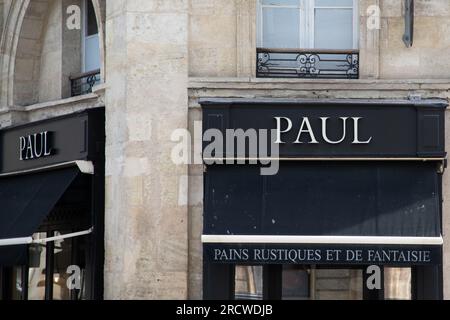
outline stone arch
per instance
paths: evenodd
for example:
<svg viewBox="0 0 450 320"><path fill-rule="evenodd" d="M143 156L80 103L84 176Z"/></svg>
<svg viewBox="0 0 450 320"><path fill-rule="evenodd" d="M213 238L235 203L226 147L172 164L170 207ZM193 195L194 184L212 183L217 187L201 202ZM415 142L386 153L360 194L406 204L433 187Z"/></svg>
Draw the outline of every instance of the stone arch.
<svg viewBox="0 0 450 320"><path fill-rule="evenodd" d="M15 69L15 61L21 26L22 26L26 11L31 0L18 0L16 1L11 1L10 5L4 26L4 31L1 40L1 78L1 107L12 107L14 102L13 95L14 87L13 89Z"/></svg>
<svg viewBox="0 0 450 320"><path fill-rule="evenodd" d="M13 72L13 85L12 100L13 105L26 105L33 104L38 102L37 82L39 81L40 63L42 48L42 39L47 17L50 1L49 0L37 1L30 0L26 9L23 18L19 21L20 25L19 36L16 47L15 59L11 62L15 64L12 68Z"/></svg>
<svg viewBox="0 0 450 320"><path fill-rule="evenodd" d="M40 73L40 59L42 51L43 40L50 7L52 0L13 0L9 8L5 23L5 28L2 36L0 49L1 57L1 94L0 107L8 107L21 106L33 104L38 102L38 91L37 84ZM101 69L102 79L104 82L104 60L105 58L104 47L105 0L92 0L97 17L97 21L99 29L101 60ZM63 18L61 24L66 20ZM63 10L62 14L66 14Z"/></svg>

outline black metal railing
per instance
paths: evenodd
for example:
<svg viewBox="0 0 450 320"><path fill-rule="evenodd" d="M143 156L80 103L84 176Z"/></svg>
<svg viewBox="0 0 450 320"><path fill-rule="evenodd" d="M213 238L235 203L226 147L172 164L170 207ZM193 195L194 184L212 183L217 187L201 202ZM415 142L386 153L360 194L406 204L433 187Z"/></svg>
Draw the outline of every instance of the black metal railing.
<svg viewBox="0 0 450 320"><path fill-rule="evenodd" d="M281 49L257 48L257 60L256 71L257 77L282 78L306 78L339 79L359 79L359 50L330 50L308 49Z"/></svg>
<svg viewBox="0 0 450 320"><path fill-rule="evenodd" d="M99 83L101 79L100 78L100 69L95 70L75 75L70 77L71 85L71 93L72 97L86 94L91 93L94 85Z"/></svg>

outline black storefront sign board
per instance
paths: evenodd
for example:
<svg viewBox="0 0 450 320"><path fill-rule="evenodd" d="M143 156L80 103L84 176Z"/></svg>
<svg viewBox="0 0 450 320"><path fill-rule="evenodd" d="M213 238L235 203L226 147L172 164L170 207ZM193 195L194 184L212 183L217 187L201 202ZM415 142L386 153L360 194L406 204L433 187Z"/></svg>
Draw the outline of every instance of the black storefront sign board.
<svg viewBox="0 0 450 320"><path fill-rule="evenodd" d="M306 235L428 237L441 237L441 175L439 164L445 157L445 123L444 116L447 103L442 100L411 101L407 100L314 100L244 99L204 99L200 101L203 109L203 133L211 129L222 132L225 145L229 145L227 130L277 130L277 137L283 141L279 145L280 169L275 176L262 176L256 165L227 165L219 163L205 167L205 182L204 235ZM396 265L436 265L441 263L441 246L379 245L307 245L287 244L283 246L266 245L256 246L243 244L229 245L204 243L205 257L208 262L231 264L302 264L365 265L369 264ZM294 254L312 254L312 258L294 259L279 254ZM221 249L231 249L231 257L223 252L223 259L216 258ZM234 151L226 150L226 158L240 157ZM331 144L325 138L336 140L344 136L343 142ZM272 260L258 258L263 254L275 255ZM307 159L312 161L283 161L284 158ZM326 259L332 253L345 255L334 259ZM333 162L333 158L342 158L353 161ZM309 143L312 134L317 143ZM253 157L248 148L246 157ZM204 148L208 147L210 142L204 141ZM432 161L408 161L427 159Z"/></svg>
<svg viewBox="0 0 450 320"><path fill-rule="evenodd" d="M326 245L322 244L318 245L306 245L294 244L278 245L228 244L209 244L204 244L204 257L208 262L222 264L260 265L281 264L310 265L340 265L344 266L359 265L376 265L395 266L399 267L406 266L416 266L437 265L442 264L442 247L430 245L348 245L334 244Z"/></svg>
<svg viewBox="0 0 450 320"><path fill-rule="evenodd" d="M229 144L232 136L227 137L227 130L243 130L256 129L276 130L280 132L280 138L278 142L280 158L315 158L319 157L366 158L442 158L446 156L444 140L445 112L448 102L441 100L426 100L420 101L398 100L314 100L237 99L200 99L203 110L203 130L216 129L222 132L225 145ZM223 156L229 158L237 157L242 159L242 155L235 150L224 150ZM244 157L251 158L262 156L247 149ZM269 155L274 155L268 139ZM345 137L341 143L330 143L326 141L339 141ZM204 150L211 142L204 141ZM298 139L301 129L305 130ZM325 126L323 118L327 118ZM344 131L344 118L346 118ZM310 137L312 131L314 138ZM317 143L311 143L314 139Z"/></svg>
<svg viewBox="0 0 450 320"><path fill-rule="evenodd" d="M97 108L64 116L8 128L0 131L0 174L17 173L38 168L42 168L58 164L79 160L92 161L100 156L102 146L98 145L98 141L104 140L100 136L104 130L104 108Z"/></svg>

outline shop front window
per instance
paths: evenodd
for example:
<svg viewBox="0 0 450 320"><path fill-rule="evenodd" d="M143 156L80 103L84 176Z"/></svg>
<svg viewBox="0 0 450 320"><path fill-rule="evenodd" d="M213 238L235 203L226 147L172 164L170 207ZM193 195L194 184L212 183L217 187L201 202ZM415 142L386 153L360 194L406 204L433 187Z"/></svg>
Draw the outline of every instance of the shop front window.
<svg viewBox="0 0 450 320"><path fill-rule="evenodd" d="M263 296L263 266L236 266L235 273L235 296L236 300L262 300Z"/></svg>
<svg viewBox="0 0 450 320"><path fill-rule="evenodd" d="M311 299L316 300L363 300L364 283L363 282L363 270L355 268L354 269L348 268L312 268L311 271L312 292Z"/></svg>
<svg viewBox="0 0 450 320"><path fill-rule="evenodd" d="M282 283L282 300L306 300L311 298L311 270L306 268L302 266L283 266Z"/></svg>
<svg viewBox="0 0 450 320"><path fill-rule="evenodd" d="M373 299L373 294L366 286L364 275L365 268L357 267L344 268L346 267L320 266L294 265L284 265L279 268L281 272L280 280L281 290L280 300L358 300ZM260 300L265 299L264 292L275 290L278 285L273 282L264 282L264 266L246 266L236 265L235 270L235 300ZM377 299L394 300L411 300L413 289L413 268L401 268L385 267L381 268L384 280Z"/></svg>
<svg viewBox="0 0 450 320"><path fill-rule="evenodd" d="M45 300L45 277L46 271L45 267L46 259L46 245L32 245L29 249L29 265L28 296L28 300ZM46 238L46 233L38 233L33 236L34 239L42 239Z"/></svg>
<svg viewBox="0 0 450 320"><path fill-rule="evenodd" d="M363 300L365 293L365 286L363 274L364 270L360 268L333 268L294 266L283 266L283 300ZM384 283L381 289L383 293L383 298L387 300L412 300L412 268L400 268L384 267Z"/></svg>
<svg viewBox="0 0 450 320"><path fill-rule="evenodd" d="M284 265L282 273L282 300L363 300L363 270L356 268L340 268L313 266L292 265Z"/></svg>
<svg viewBox="0 0 450 320"><path fill-rule="evenodd" d="M389 268L384 268L384 273L385 299L390 300L412 300L412 272L411 268Z"/></svg>
<svg viewBox="0 0 450 320"><path fill-rule="evenodd" d="M29 247L28 265L21 267L3 268L0 274L1 290L0 300L30 300L34 301L51 300L85 300L87 296L86 293L86 264L87 244L86 239L80 237L50 242L45 245L38 244L34 244ZM37 240L47 238L49 235L56 236L69 233L69 231L63 232L37 233L32 237Z"/></svg>
<svg viewBox="0 0 450 320"><path fill-rule="evenodd" d="M55 242L54 254L53 289L53 300L84 300L85 296L85 265L83 251L84 245L82 239L74 238L63 241L59 241ZM77 278L73 278L74 274L71 272L79 272L80 272ZM63 233L70 233L69 230Z"/></svg>
<svg viewBox="0 0 450 320"><path fill-rule="evenodd" d="M12 282L13 280L12 287L12 300L22 300L22 299L24 292L22 267L14 267L12 270Z"/></svg>

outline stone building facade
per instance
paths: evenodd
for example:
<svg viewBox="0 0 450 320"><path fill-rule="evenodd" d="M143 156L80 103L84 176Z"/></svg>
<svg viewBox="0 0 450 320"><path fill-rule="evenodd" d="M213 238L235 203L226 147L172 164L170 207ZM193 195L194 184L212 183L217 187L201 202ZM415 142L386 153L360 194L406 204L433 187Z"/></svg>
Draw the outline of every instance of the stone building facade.
<svg viewBox="0 0 450 320"><path fill-rule="evenodd" d="M83 8L82 0L0 0L0 129L98 107L105 106L106 118L105 238L104 295L106 299L202 299L202 262L203 164L175 164L170 159L177 142L172 139L174 130L185 128L195 132L194 123L202 119L201 98L342 99L450 99L450 2L446 0L415 0L414 41L412 47L406 47L402 39L405 29L405 0L358 0L358 21L359 79L328 79L256 78L256 50L258 43L257 0L92 0L98 29L99 65L99 79L89 93L73 96L70 79L83 72L83 31L67 27L76 12L67 9L74 5ZM450 299L450 238L444 233L444 293ZM449 207L449 171L444 174L443 206L444 232L450 232ZM341 284L348 274L341 272L328 277L350 290L352 284ZM379 28L368 28L371 19L378 16L368 8L379 8Z"/></svg>

